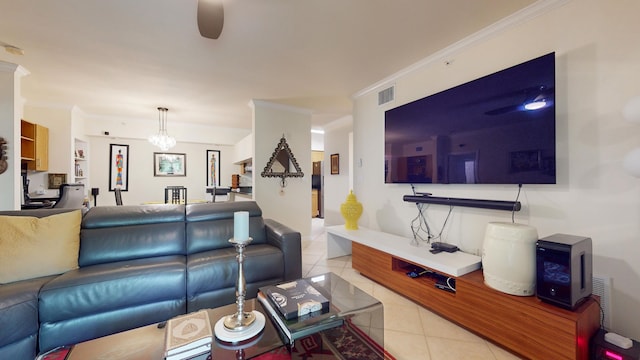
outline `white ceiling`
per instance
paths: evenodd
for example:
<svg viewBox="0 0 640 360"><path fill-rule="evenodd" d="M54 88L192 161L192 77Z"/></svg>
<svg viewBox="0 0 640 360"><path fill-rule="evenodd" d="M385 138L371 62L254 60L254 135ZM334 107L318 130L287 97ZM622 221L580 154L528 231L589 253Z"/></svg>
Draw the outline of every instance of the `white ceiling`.
<svg viewBox="0 0 640 360"><path fill-rule="evenodd" d="M312 126L318 127L351 113L351 95L407 67L531 4L534 0L231 0L225 2L225 22L221 36L216 41L199 36L196 20L197 0L0 0L0 41L25 49L23 57L0 51L0 60L21 65L31 73L22 79L22 96L31 104L39 106L78 107L88 115L132 119L148 119L155 126L158 106L169 107L169 122L180 121L238 128L251 128L250 99L259 99L312 109Z"/></svg>

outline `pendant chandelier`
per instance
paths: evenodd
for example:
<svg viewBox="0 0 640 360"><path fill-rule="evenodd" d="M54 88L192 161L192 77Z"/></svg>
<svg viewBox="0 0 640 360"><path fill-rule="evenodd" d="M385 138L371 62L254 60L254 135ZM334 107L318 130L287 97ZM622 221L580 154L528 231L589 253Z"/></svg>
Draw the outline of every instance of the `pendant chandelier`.
<svg viewBox="0 0 640 360"><path fill-rule="evenodd" d="M176 145L176 139L168 135L167 130L167 116L168 108L162 107L158 107L159 115L159 130L157 134L149 136L148 140L152 144L158 147L163 151L167 151L168 150Z"/></svg>

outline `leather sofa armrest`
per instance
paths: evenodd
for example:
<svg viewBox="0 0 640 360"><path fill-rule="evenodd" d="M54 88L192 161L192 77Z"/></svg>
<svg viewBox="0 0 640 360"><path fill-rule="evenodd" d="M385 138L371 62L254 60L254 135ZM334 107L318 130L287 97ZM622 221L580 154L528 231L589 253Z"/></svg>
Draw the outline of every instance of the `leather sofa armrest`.
<svg viewBox="0 0 640 360"><path fill-rule="evenodd" d="M298 232L272 219L264 219L267 238L267 243L281 249L284 256L284 280L286 281L298 279L302 277L301 248L301 234Z"/></svg>

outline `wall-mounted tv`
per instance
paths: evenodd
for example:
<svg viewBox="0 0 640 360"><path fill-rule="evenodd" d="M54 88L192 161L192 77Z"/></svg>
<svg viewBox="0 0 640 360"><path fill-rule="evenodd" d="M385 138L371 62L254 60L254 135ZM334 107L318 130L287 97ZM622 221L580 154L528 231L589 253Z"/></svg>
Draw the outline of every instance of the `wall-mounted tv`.
<svg viewBox="0 0 640 360"><path fill-rule="evenodd" d="M556 184L555 93L555 53L551 53L389 110L385 112L385 183L494 184Z"/></svg>

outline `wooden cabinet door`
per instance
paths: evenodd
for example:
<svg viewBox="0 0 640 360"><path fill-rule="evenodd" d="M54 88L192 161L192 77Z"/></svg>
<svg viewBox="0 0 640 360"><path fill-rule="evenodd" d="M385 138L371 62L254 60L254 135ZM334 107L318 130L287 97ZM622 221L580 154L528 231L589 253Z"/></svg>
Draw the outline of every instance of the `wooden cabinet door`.
<svg viewBox="0 0 640 360"><path fill-rule="evenodd" d="M312 202L311 217L314 218L318 216L319 212L319 195L318 190L314 189L312 189Z"/></svg>
<svg viewBox="0 0 640 360"><path fill-rule="evenodd" d="M28 122L24 120L21 120L21 157L22 161L27 163L30 169L32 167L29 163L35 159L35 124Z"/></svg>
<svg viewBox="0 0 640 360"><path fill-rule="evenodd" d="M48 171L48 158L49 128L23 120L21 122L21 158L23 163L26 163L29 170L40 171Z"/></svg>
<svg viewBox="0 0 640 360"><path fill-rule="evenodd" d="M35 171L48 171L48 153L49 133L49 129L43 126L36 124L35 145Z"/></svg>

